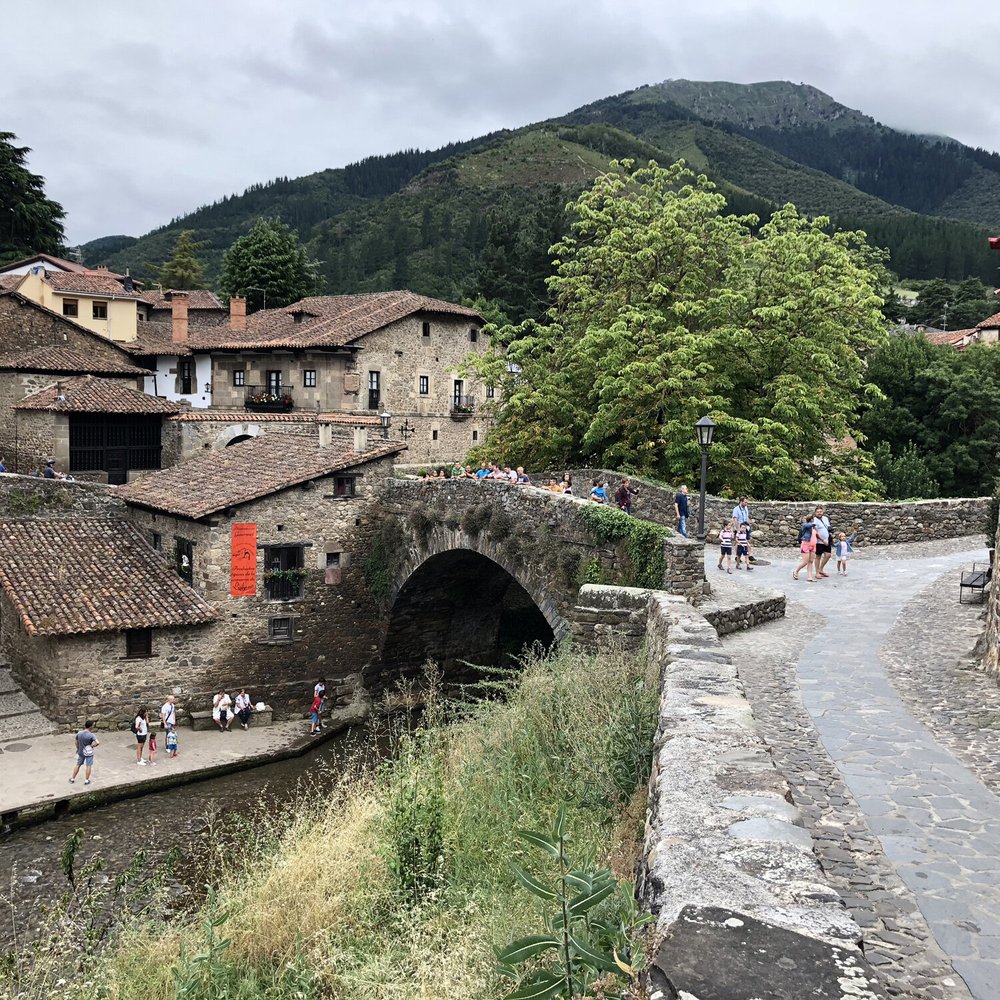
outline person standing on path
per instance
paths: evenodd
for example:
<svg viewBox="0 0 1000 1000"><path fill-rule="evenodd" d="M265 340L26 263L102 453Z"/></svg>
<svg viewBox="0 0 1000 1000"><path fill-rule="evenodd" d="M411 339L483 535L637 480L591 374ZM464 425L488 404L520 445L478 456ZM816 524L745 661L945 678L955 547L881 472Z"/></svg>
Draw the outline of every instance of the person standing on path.
<svg viewBox="0 0 1000 1000"><path fill-rule="evenodd" d="M747 498L744 496L739 499L739 503L735 506L731 515L736 528L745 527L747 539L747 545L751 545L752 524L751 515L747 503Z"/></svg>
<svg viewBox="0 0 1000 1000"><path fill-rule="evenodd" d="M736 568L738 571L741 567L741 560L745 560L745 569L750 572L754 568L750 565L749 532L747 525L739 525L736 530Z"/></svg>
<svg viewBox="0 0 1000 1000"><path fill-rule="evenodd" d="M838 539L834 544L834 548L837 556L837 567L838 575L847 576L847 562L850 555L853 551L853 544L857 534L856 530L848 537L845 532L840 532Z"/></svg>
<svg viewBox="0 0 1000 1000"><path fill-rule="evenodd" d="M132 723L132 730L136 738L136 763L140 766L147 766L146 762L143 758L143 750L148 737L148 730L147 711L145 707L140 707Z"/></svg>
<svg viewBox="0 0 1000 1000"><path fill-rule="evenodd" d="M155 766L156 764L155 758L158 747L157 746L157 738L155 729L149 729L147 747L147 760L149 765Z"/></svg>
<svg viewBox="0 0 1000 1000"><path fill-rule="evenodd" d="M800 562L792 572L793 579L798 580L799 574L803 568L807 569L807 582L814 582L813 574L815 557L817 532L813 517L807 515L800 526L799 539L801 558Z"/></svg>
<svg viewBox="0 0 1000 1000"><path fill-rule="evenodd" d="M719 570L723 570L723 560L727 562L728 573L732 575L732 553L734 534L731 521L723 521L721 529L719 532L720 546L720 555L718 565Z"/></svg>
<svg viewBox="0 0 1000 1000"><path fill-rule="evenodd" d="M831 538L831 525L829 519L826 515L822 506L816 506L813 520L816 530L816 578L826 578L830 575L825 572L825 567L831 558L832 551Z"/></svg>
<svg viewBox="0 0 1000 1000"><path fill-rule="evenodd" d="M680 535L687 538L686 523L689 513L689 504L688 487L683 484L679 489L674 498L674 502L676 521L676 529Z"/></svg>
<svg viewBox="0 0 1000 1000"><path fill-rule="evenodd" d="M94 720L89 720L85 722L84 728L77 733L75 738L77 758L69 783L74 783L81 767L85 768L85 785L90 785L94 756L94 749L101 744L92 731Z"/></svg>
<svg viewBox="0 0 1000 1000"><path fill-rule="evenodd" d="M172 694L167 696L165 701L160 710L161 727L165 734L169 735L176 727L176 697Z"/></svg>
<svg viewBox="0 0 1000 1000"><path fill-rule="evenodd" d="M321 732L320 715L322 708L322 698L319 694L315 694L312 702L310 708L311 726L309 734L314 736Z"/></svg>
<svg viewBox="0 0 1000 1000"><path fill-rule="evenodd" d="M632 488L630 477L625 477L613 496L619 509L631 516L633 512L633 497L637 494Z"/></svg>

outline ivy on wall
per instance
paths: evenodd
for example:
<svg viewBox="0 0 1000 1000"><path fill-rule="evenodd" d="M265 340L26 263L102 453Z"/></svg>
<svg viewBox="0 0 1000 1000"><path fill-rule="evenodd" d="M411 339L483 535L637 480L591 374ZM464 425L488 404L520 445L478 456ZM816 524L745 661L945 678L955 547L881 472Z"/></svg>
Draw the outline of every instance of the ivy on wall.
<svg viewBox="0 0 1000 1000"><path fill-rule="evenodd" d="M394 579L402 563L405 537L404 531L399 519L392 514L381 519L373 535L368 553L361 563L361 568L369 590L379 601L387 600Z"/></svg>
<svg viewBox="0 0 1000 1000"><path fill-rule="evenodd" d="M580 517L594 538L599 542L622 543L630 565L628 585L637 587L662 588L665 570L664 541L671 533L667 528L631 516L619 510L599 505L591 505L579 509Z"/></svg>

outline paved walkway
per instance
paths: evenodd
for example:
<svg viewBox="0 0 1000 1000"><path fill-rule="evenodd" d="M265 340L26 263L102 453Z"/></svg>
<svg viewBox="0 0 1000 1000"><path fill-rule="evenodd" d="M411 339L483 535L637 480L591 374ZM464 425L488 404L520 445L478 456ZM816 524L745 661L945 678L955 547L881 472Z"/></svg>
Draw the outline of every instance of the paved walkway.
<svg viewBox="0 0 1000 1000"><path fill-rule="evenodd" d="M216 730L196 732L183 728L179 730L179 757L167 759L161 733L155 766L138 766L135 760L135 738L130 731L96 734L101 742L96 751L91 786L85 786L83 769L74 784L68 783L76 758L73 734L48 735L0 744L0 814L16 811L22 815L56 806L72 809L153 790L151 786L176 784L217 771L244 768L293 755L309 743L308 720L281 723L222 734Z"/></svg>
<svg viewBox="0 0 1000 1000"><path fill-rule="evenodd" d="M786 621L724 640L742 673L754 708L810 822L821 860L834 877L866 932L866 949L876 965L884 967L893 994L910 997L972 997L987 1000L1000 998L1000 801L979 773L969 770L906 706L919 698L919 690L901 699L883 666L883 648L901 613L936 580L985 553L978 538L857 554L847 578L830 577L815 584L790 580L793 552L767 553L773 564L730 579L785 589L791 603ZM959 647L970 630L939 637L956 644L951 661L969 651ZM941 966L941 951L968 985L968 991ZM956 594L950 586L938 598L953 616ZM717 574L715 549L706 552L708 579ZM941 950L925 939L921 913ZM906 683L907 671L892 670L897 683ZM787 683L780 682L784 665L788 667ZM921 912L907 912L913 899ZM898 657L898 632L891 643ZM960 611L976 617L978 607Z"/></svg>

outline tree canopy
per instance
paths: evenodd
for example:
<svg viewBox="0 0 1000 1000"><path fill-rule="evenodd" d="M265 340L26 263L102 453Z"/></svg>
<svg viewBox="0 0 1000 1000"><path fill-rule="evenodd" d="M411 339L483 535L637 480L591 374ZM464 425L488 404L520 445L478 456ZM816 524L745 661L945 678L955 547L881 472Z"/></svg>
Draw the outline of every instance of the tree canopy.
<svg viewBox="0 0 1000 1000"><path fill-rule="evenodd" d="M30 148L14 146L14 133L0 131L0 264L39 253L57 254L61 252L64 236L62 220L66 214L61 206L44 195L44 178L30 172L25 165Z"/></svg>
<svg viewBox="0 0 1000 1000"><path fill-rule="evenodd" d="M220 285L221 291L228 296L245 294L250 311L264 307L265 301L268 308L285 306L319 290L316 265L299 241L298 237L287 225L276 219L259 219L247 235L235 241L225 254Z"/></svg>
<svg viewBox="0 0 1000 1000"><path fill-rule="evenodd" d="M616 163L570 206L571 232L552 248L554 271L547 284L554 304L543 319L493 329L493 350L467 362L486 382L502 388L483 452L537 467L579 462L610 465L675 482L693 477L700 457L692 426L706 412L719 424L711 462L711 486L766 497L873 495L878 487L865 454L844 444L857 433L859 405L868 386L863 359L886 340L885 325L880 309L881 256L864 242L864 233L828 233L829 219L806 220L790 205L776 212L754 237L757 217L724 215L725 200L704 176L697 177L683 165L634 167L628 160Z"/></svg>
<svg viewBox="0 0 1000 1000"><path fill-rule="evenodd" d="M198 251L206 245L202 242L194 242L192 229L180 232L174 245L170 259L165 262L159 273L159 282L166 289L188 290L206 288L204 267L198 257Z"/></svg>

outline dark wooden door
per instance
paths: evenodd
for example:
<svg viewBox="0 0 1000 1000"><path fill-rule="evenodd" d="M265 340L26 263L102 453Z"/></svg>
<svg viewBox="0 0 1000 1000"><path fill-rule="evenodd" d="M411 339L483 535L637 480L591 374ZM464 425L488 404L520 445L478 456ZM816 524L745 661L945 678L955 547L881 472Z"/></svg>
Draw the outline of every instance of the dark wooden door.
<svg viewBox="0 0 1000 1000"><path fill-rule="evenodd" d="M128 453L126 448L110 448L105 451L105 470L108 476L108 483L112 485L126 484L128 477Z"/></svg>

